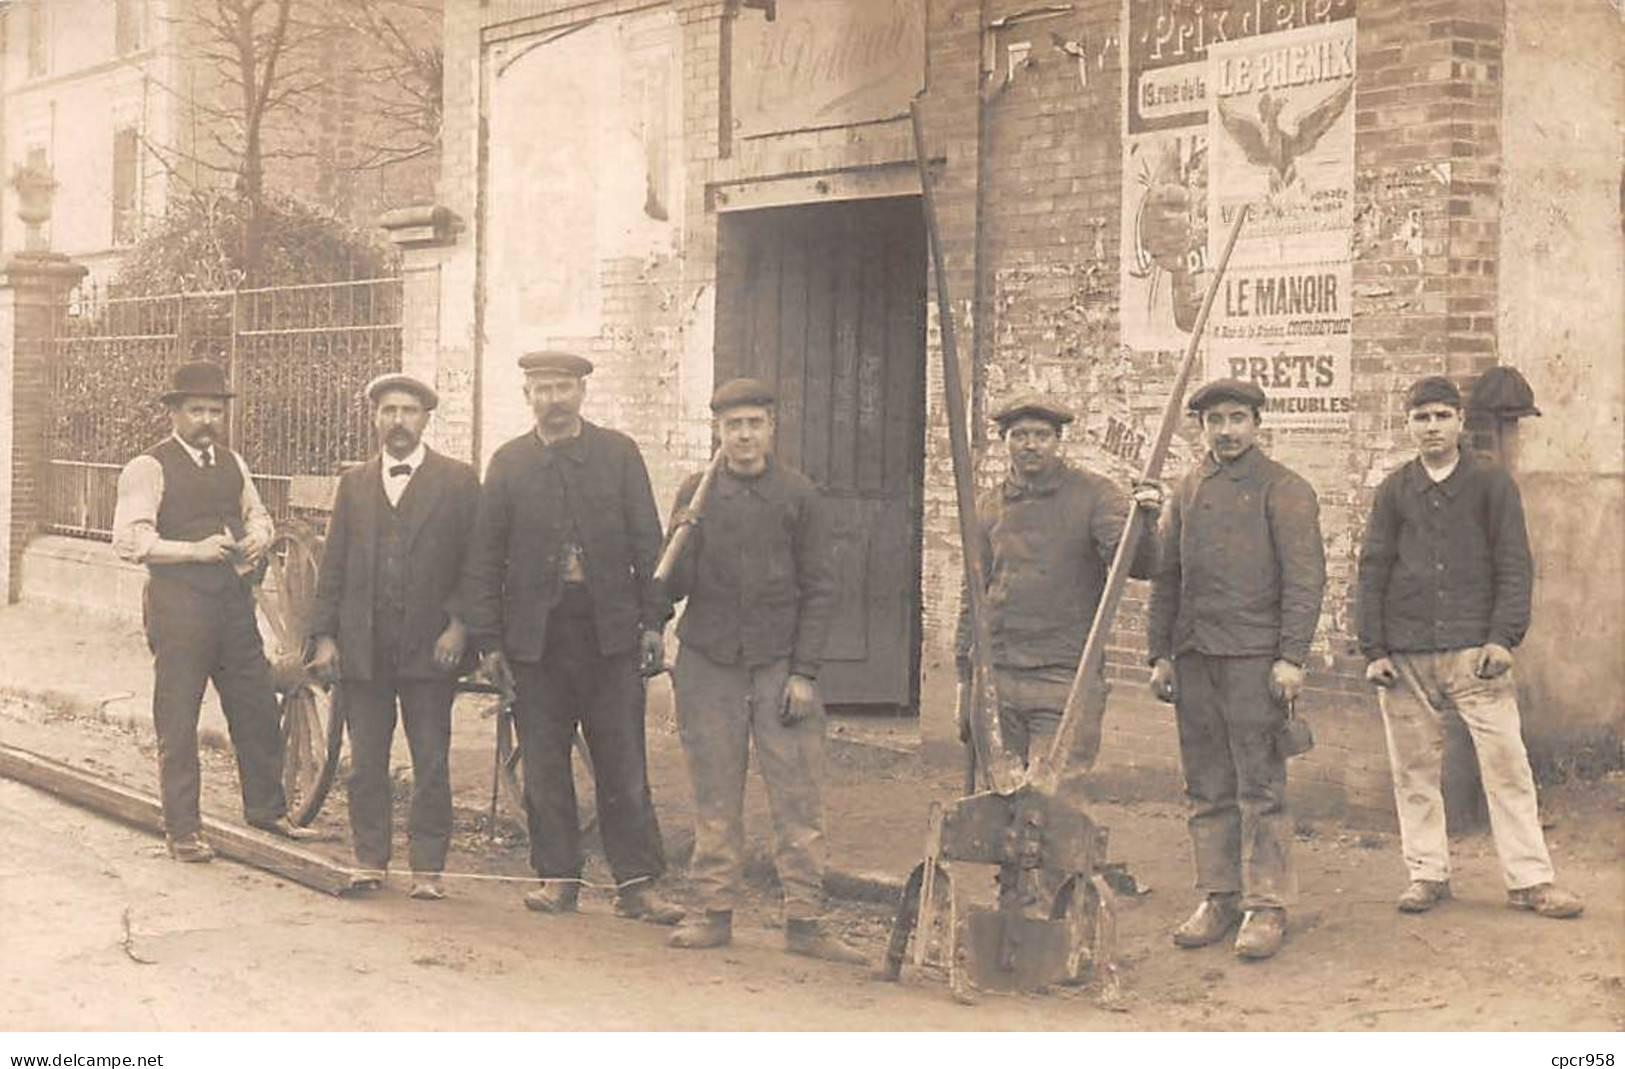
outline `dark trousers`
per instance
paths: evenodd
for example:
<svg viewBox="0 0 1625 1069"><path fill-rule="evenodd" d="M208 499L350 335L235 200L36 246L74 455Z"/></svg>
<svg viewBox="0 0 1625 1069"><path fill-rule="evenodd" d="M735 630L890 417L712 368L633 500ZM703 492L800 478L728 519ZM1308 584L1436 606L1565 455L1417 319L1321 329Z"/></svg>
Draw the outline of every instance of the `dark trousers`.
<svg viewBox="0 0 1625 1069"><path fill-rule="evenodd" d="M1215 657L1187 651L1176 656L1176 716L1183 769L1191 811L1188 821L1197 870L1196 889L1209 893L1241 892L1243 908L1284 907L1296 892L1289 852L1294 827L1286 806L1286 765L1273 740L1276 729L1285 721L1285 711L1269 693L1268 683L1273 657Z"/></svg>
<svg viewBox="0 0 1625 1069"><path fill-rule="evenodd" d="M585 590L569 586L547 622L547 647L540 662L513 662L516 691L515 717L522 757L532 867L541 878L579 878L583 862L571 761L575 729L579 722L593 765L600 832L608 862L617 884L661 875L666 863L647 778L644 721L644 691L636 651L606 657L599 653L590 600Z"/></svg>
<svg viewBox="0 0 1625 1069"><path fill-rule="evenodd" d="M358 863L365 868L385 870L390 860L393 834L392 806L393 796L389 767L398 704L412 763L413 790L407 824L410 866L415 873L438 873L444 870L452 827L452 804L449 777L449 749L454 685L450 679L399 679L394 672L394 642L387 640L380 644L372 680L347 680L342 683L342 700L351 746L351 771L348 781L348 800L354 853Z"/></svg>
<svg viewBox="0 0 1625 1069"><path fill-rule="evenodd" d="M146 631L155 666L153 713L158 744L160 789L166 834L175 839L200 830L200 772L197 731L200 706L206 684L212 680L220 697L238 767L245 819L251 823L264 824L285 815L286 805L281 781L283 745L278 707L248 585L234 580L218 592L204 592L171 577L150 578L143 601Z"/></svg>

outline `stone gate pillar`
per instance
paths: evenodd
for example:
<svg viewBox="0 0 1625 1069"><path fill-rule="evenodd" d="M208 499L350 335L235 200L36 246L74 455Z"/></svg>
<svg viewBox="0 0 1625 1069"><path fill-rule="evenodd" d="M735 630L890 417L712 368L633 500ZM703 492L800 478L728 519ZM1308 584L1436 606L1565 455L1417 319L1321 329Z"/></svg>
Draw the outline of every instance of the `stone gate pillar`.
<svg viewBox="0 0 1625 1069"><path fill-rule="evenodd" d="M378 222L401 252L403 289L402 330L402 370L432 384L440 396L440 404L427 434L434 447L448 455L476 463L472 438L474 394L473 368L449 366L442 356L440 312L441 300L441 266L445 248L454 244L461 225L453 213L443 206L416 206L387 211Z"/></svg>
<svg viewBox="0 0 1625 1069"><path fill-rule="evenodd" d="M47 436L51 411L50 368L51 340L56 334L67 294L88 271L59 254L35 251L16 254L0 270L0 585L8 603L19 600L21 555L29 540L43 530L48 487Z"/></svg>

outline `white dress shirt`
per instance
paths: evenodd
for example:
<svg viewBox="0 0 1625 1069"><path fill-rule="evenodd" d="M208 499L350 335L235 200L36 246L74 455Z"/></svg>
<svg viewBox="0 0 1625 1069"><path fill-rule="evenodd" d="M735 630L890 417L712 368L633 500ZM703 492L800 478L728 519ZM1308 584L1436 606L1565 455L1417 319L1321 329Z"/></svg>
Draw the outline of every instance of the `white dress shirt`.
<svg viewBox="0 0 1625 1069"><path fill-rule="evenodd" d="M423 464L426 454L426 449L421 440L412 453L402 459L397 459L386 451L381 454L381 474L384 492L391 505L397 507L412 477ZM410 468L406 473L391 474L391 469L404 464Z"/></svg>
<svg viewBox="0 0 1625 1069"><path fill-rule="evenodd" d="M141 454L127 463L119 477L113 527L113 545L116 553L124 560L142 564L160 540L156 526L157 513L164 493L164 478L161 462L150 454ZM273 536L274 524L260 498L250 473L241 457L235 458L244 479L240 505L245 535L267 546ZM204 451L194 448L176 435L171 435L198 465L203 466ZM217 447L210 446L210 456L218 457Z"/></svg>

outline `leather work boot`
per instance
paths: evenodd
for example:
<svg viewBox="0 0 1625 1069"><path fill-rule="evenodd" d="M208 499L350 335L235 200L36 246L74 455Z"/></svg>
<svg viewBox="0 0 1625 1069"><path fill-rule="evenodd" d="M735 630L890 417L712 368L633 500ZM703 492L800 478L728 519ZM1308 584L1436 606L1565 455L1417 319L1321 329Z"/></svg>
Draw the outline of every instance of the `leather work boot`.
<svg viewBox="0 0 1625 1069"><path fill-rule="evenodd" d="M384 868L364 868L355 870L351 884L352 890L363 891L375 891L383 888L387 874Z"/></svg>
<svg viewBox="0 0 1625 1069"><path fill-rule="evenodd" d="M713 911L707 910L701 916L685 917L671 935L668 942L671 947L689 949L708 949L724 946L731 942L731 928L732 910Z"/></svg>
<svg viewBox="0 0 1625 1069"><path fill-rule="evenodd" d="M434 901L446 899L446 894L440 873L431 873L413 872L413 884L408 897L419 900Z"/></svg>
<svg viewBox="0 0 1625 1069"><path fill-rule="evenodd" d="M640 920L659 925L676 925L684 918L685 910L658 895L651 884L644 883L624 888L617 893L613 908L616 915L622 918Z"/></svg>
<svg viewBox="0 0 1625 1069"><path fill-rule="evenodd" d="M1283 944L1286 931L1286 914L1284 908L1266 908L1247 910L1234 945L1236 955L1247 960L1262 960L1274 956Z"/></svg>
<svg viewBox="0 0 1625 1069"><path fill-rule="evenodd" d="M523 900L526 908L532 911L546 913L571 913L577 910L579 891L579 884L573 881L553 880L543 880L538 888L526 893Z"/></svg>
<svg viewBox="0 0 1625 1069"><path fill-rule="evenodd" d="M1411 913L1423 913L1452 897L1449 881L1419 880L1412 880L1396 901L1397 909L1402 912Z"/></svg>
<svg viewBox="0 0 1625 1069"><path fill-rule="evenodd" d="M843 964L868 965L869 961L865 955L828 930L820 921L791 919L786 922L786 950L790 953Z"/></svg>
<svg viewBox="0 0 1625 1069"><path fill-rule="evenodd" d="M178 838L166 838L167 849L171 857L178 861L190 863L204 863L212 861L215 856L215 851L202 837L200 833L195 832Z"/></svg>
<svg viewBox="0 0 1625 1069"><path fill-rule="evenodd" d="M294 825L285 815L269 821L261 822L249 822L251 827L293 841L305 841L317 839L321 834L315 829Z"/></svg>
<svg viewBox="0 0 1625 1069"><path fill-rule="evenodd" d="M1577 895L1557 887L1551 883L1544 883L1525 888L1509 890L1507 894L1508 907L1532 911L1543 917L1562 919L1575 917L1583 913L1584 905L1582 899Z"/></svg>
<svg viewBox="0 0 1625 1069"><path fill-rule="evenodd" d="M1210 893L1186 921L1173 931L1172 938L1175 945L1184 948L1195 948L1209 945L1222 939L1241 919L1238 893Z"/></svg>

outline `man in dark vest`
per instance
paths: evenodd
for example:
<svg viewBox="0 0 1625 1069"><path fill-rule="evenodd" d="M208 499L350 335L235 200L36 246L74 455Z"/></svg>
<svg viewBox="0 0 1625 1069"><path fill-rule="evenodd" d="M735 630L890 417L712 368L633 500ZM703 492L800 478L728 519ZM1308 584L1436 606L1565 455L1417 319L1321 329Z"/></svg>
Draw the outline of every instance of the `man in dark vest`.
<svg viewBox="0 0 1625 1069"><path fill-rule="evenodd" d="M201 836L197 725L204 686L212 680L219 694L237 760L245 817L249 825L290 838L307 838L312 834L289 823L281 780L283 750L277 706L247 577L270 545L273 525L242 459L220 443L229 392L220 366L200 361L177 368L169 390L162 397L172 424L172 435L126 465L120 475L114 521L114 549L123 559L147 565L149 576L143 603L146 629L155 664L153 707L165 831L171 855L184 862L209 862L215 853Z"/></svg>
<svg viewBox="0 0 1625 1069"><path fill-rule="evenodd" d="M478 478L472 466L428 450L421 439L439 399L431 386L403 373L375 378L366 389L382 453L341 477L323 556L311 625L314 644L311 669L323 680L342 680L343 707L352 747L348 796L354 853L364 871L362 886L380 887L392 853L392 794L388 767L398 706L412 762L413 792L408 827L413 899L443 899L442 880L452 825L449 754L453 684L468 641L456 595L478 503Z"/></svg>
<svg viewBox="0 0 1625 1069"><path fill-rule="evenodd" d="M657 896L652 886L666 866L646 773L643 675L658 671L663 663L662 628L668 613L652 582L662 532L642 453L630 437L580 418L591 362L571 353L540 351L519 359L536 426L498 448L488 467L464 579L469 631L494 674L512 674L517 694L515 713L523 766L532 867L543 883L524 897L527 908L548 914L576 910L583 862L571 765L572 742L579 723L592 758L602 843L616 884L615 912L620 916L662 924L676 924L683 912Z"/></svg>

